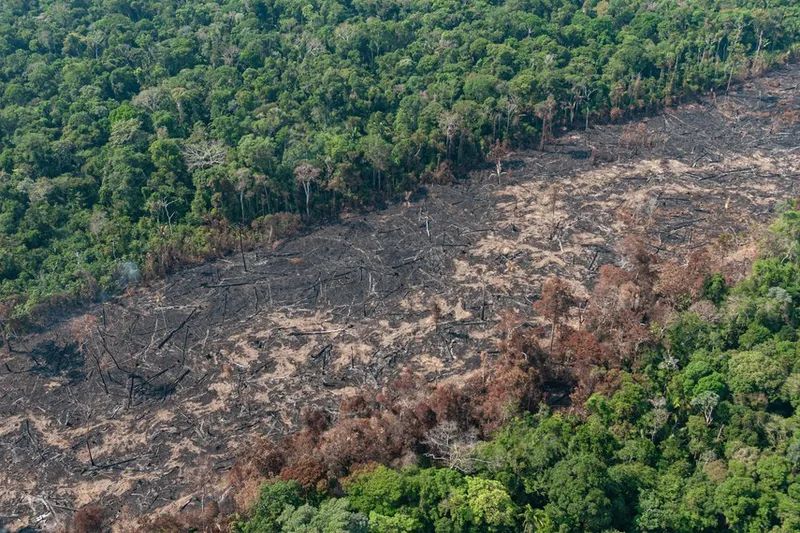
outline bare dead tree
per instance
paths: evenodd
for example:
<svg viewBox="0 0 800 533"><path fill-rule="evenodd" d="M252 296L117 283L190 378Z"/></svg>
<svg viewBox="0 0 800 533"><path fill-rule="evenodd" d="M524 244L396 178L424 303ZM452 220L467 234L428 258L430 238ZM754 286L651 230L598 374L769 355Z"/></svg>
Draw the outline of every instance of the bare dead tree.
<svg viewBox="0 0 800 533"><path fill-rule="evenodd" d="M253 175L248 169L242 168L236 171L233 176L234 182L234 188L238 193L240 208L241 223L245 223L245 197L247 192L248 198L252 196L252 192L251 185L255 183L255 180Z"/></svg>
<svg viewBox="0 0 800 533"><path fill-rule="evenodd" d="M519 102L516 98L512 96L508 100L506 104L506 125L505 129L506 137L508 137L510 130L510 126L512 122L516 125L518 114L520 111L520 106Z"/></svg>
<svg viewBox="0 0 800 533"><path fill-rule="evenodd" d="M592 87L587 83L583 83L573 88L573 93L575 97L575 105L577 110L581 103L584 104L584 129L588 131L590 111L591 107L591 96L597 91L597 87ZM571 121L572 123L572 116Z"/></svg>
<svg viewBox="0 0 800 533"><path fill-rule="evenodd" d="M210 141L200 141L185 144L182 151L185 163L190 171L208 168L215 166L224 164L227 160L227 152L223 144L220 141L212 140Z"/></svg>
<svg viewBox="0 0 800 533"><path fill-rule="evenodd" d="M316 182L321 174L321 170L317 167L308 163L301 163L295 168L294 172L296 181L302 188L305 194L305 206L306 216L310 216L310 207L311 187L312 183Z"/></svg>
<svg viewBox="0 0 800 533"><path fill-rule="evenodd" d="M446 140L446 157L450 159L451 148L453 139L463 128L463 118L458 112L445 112L440 118L440 126L445 134Z"/></svg>
<svg viewBox="0 0 800 533"><path fill-rule="evenodd" d="M425 454L431 458L442 463L448 467L466 473L474 471L475 467L475 458L473 452L477 442L476 430L472 428L463 432L455 421L444 421L427 431L424 442L430 451Z"/></svg>
<svg viewBox="0 0 800 533"><path fill-rule="evenodd" d="M500 183L500 178L503 173L502 165L504 160L511 152L506 142L505 141L495 140L486 156L495 164L495 169L494 173Z"/></svg>
<svg viewBox="0 0 800 533"><path fill-rule="evenodd" d="M169 208L179 200L175 199L169 200L164 197L155 198L150 205L151 212L158 215L160 220L160 213L163 211L165 219L167 222L170 234L172 233L173 227L173 219L176 213L177 212Z"/></svg>
<svg viewBox="0 0 800 533"><path fill-rule="evenodd" d="M238 58L240 51L238 47L232 44L226 44L222 49L220 53L223 63L227 66L231 66L235 64Z"/></svg>

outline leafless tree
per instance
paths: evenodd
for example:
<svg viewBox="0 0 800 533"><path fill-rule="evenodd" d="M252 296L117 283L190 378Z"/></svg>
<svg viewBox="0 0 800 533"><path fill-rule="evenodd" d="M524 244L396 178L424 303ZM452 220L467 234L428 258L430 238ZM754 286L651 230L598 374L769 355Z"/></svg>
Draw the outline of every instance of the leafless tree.
<svg viewBox="0 0 800 533"><path fill-rule="evenodd" d="M239 55L240 49L236 46L232 44L226 44L222 49L220 53L223 62L226 66L230 66L235 65Z"/></svg>
<svg viewBox="0 0 800 533"><path fill-rule="evenodd" d="M84 42L94 50L95 59L99 58L100 51L104 45L106 41L107 36L103 31L94 29L90 31L84 38Z"/></svg>
<svg viewBox="0 0 800 533"><path fill-rule="evenodd" d="M504 159L511 153L506 142L501 142L500 140L496 140L492 145L489 151L488 156L489 159L495 163L495 174L499 183L501 175L503 174L502 164Z"/></svg>
<svg viewBox="0 0 800 533"><path fill-rule="evenodd" d="M252 197L252 192L253 186L256 182L254 175L249 169L241 168L234 173L233 178L234 188L238 193L240 208L241 222L244 223L245 219L245 195L249 198Z"/></svg>
<svg viewBox="0 0 800 533"><path fill-rule="evenodd" d="M664 427L665 427L670 418L670 414L666 407L667 403L665 397L657 397L650 400L650 402L653 408L647 426L651 440L654 440L659 431Z"/></svg>
<svg viewBox="0 0 800 533"><path fill-rule="evenodd" d="M512 96L507 100L506 107L506 126L505 130L506 136L508 136L512 122L516 122L516 119L521 107L517 99Z"/></svg>
<svg viewBox="0 0 800 533"><path fill-rule="evenodd" d="M585 112L584 117L585 120L584 129L588 130L590 110L591 106L591 96L597 91L597 87L592 87L587 83L582 83L573 87L573 94L575 98L575 110L583 103ZM571 115L571 122L573 120Z"/></svg>
<svg viewBox="0 0 800 533"><path fill-rule="evenodd" d="M302 188L305 194L305 206L306 216L310 216L310 207L311 187L312 183L316 182L321 174L321 170L317 167L308 163L301 163L296 167L294 172L296 181Z"/></svg>
<svg viewBox="0 0 800 533"><path fill-rule="evenodd" d="M170 207L178 201L177 199L170 200L164 197L159 197L151 202L150 208L153 213L158 215L160 220L160 213L163 211L171 235L173 228L172 221L176 213L174 210L170 210Z"/></svg>
<svg viewBox="0 0 800 533"><path fill-rule="evenodd" d="M342 41L347 44L349 44L357 34L357 28L353 25L345 21L334 29L334 37Z"/></svg>
<svg viewBox="0 0 800 533"><path fill-rule="evenodd" d="M198 169L202 169L224 164L227 159L227 152L223 144L220 141L213 140L209 141L201 141L186 143L183 148L183 157L188 169L191 171Z"/></svg>
<svg viewBox="0 0 800 533"><path fill-rule="evenodd" d="M431 458L441 462L449 468L455 469L467 473L473 471L475 460L473 451L477 442L477 436L475 430L462 431L455 421L445 421L428 430L424 441L430 450L426 455Z"/></svg>
<svg viewBox="0 0 800 533"><path fill-rule="evenodd" d="M453 138L463 129L463 118L458 112L445 112L440 118L440 126L445 134L446 138L447 153L447 157L449 160L451 149Z"/></svg>

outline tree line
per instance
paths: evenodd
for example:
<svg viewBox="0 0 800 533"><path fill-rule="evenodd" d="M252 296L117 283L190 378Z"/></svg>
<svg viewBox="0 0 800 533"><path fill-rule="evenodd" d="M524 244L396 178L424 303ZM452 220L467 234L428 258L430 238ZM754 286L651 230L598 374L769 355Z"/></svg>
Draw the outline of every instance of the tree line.
<svg viewBox="0 0 800 533"><path fill-rule="evenodd" d="M673 104L683 96L729 85L741 77L759 72L796 51L800 9L792 0L655 0L527 0L467 2L328 0L237 0L185 2L181 0L5 0L0 7L0 292L4 316L21 317L49 305L121 290L135 280L291 232L303 221L324 219L342 210L377 205L426 181L447 181L507 145L543 147L561 127L586 127L591 120L618 119L635 112Z"/></svg>

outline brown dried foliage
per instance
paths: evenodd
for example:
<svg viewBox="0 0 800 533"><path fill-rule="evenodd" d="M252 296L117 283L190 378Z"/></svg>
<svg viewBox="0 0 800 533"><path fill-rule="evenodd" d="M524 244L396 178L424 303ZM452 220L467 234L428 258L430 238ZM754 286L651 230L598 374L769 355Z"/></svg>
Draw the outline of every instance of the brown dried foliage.
<svg viewBox="0 0 800 533"><path fill-rule="evenodd" d="M385 387L376 391L362 391L342 401L338 417L332 422L324 412L308 410L301 415L304 428L274 444L264 440L249 448L228 476L235 490L247 492L246 497L238 496L234 499L241 504L254 499L253 479L263 480L273 477L296 480L305 487L321 490L334 488L339 480L368 463L395 464L413 453L425 453L428 432L439 424L450 423L465 433L488 435L519 410L535 406L541 398L540 387L540 374L534 367L546 361L531 328L517 324L508 331L503 341L504 350L496 360L487 361L488 371L476 375L461 384L448 383L436 385L429 384L421 377L406 370Z"/></svg>
<svg viewBox="0 0 800 533"><path fill-rule="evenodd" d="M705 249L691 253L685 261L674 260L661 265L657 285L655 289L659 297L663 299L673 308L684 307L692 300L698 298L701 294L704 283L708 276L721 267Z"/></svg>
<svg viewBox="0 0 800 533"><path fill-rule="evenodd" d="M564 281L556 277L552 277L547 279L543 285L541 295L539 300L533 304L533 308L541 315L545 318L550 321L550 351L552 352L556 336L569 311L575 304L575 299L570 286Z"/></svg>
<svg viewBox="0 0 800 533"><path fill-rule="evenodd" d="M103 531L103 526L105 517L105 513L103 509L97 505L92 505L82 507L76 511L72 519L71 526L67 529L71 533L97 533Z"/></svg>
<svg viewBox="0 0 800 533"><path fill-rule="evenodd" d="M653 137L647 128L646 124L640 122L633 124L629 124L623 127L619 142L620 146L632 150L637 153L640 149L651 148L654 143Z"/></svg>
<svg viewBox="0 0 800 533"><path fill-rule="evenodd" d="M443 185L452 184L455 180L455 175L450 161L446 160L438 165L434 171L430 174L429 178L432 183Z"/></svg>
<svg viewBox="0 0 800 533"><path fill-rule="evenodd" d="M594 333L599 340L612 348L616 357L622 362L630 363L644 343L650 339L647 315L648 309L644 303L650 298L635 281L635 275L616 266L605 265L600 268L598 280L593 290L586 316L588 329Z"/></svg>
<svg viewBox="0 0 800 533"><path fill-rule="evenodd" d="M200 509L194 509L174 515L162 515L145 522L141 530L157 533L195 532L200 533L214 533L230 530L230 518L221 513L219 505L215 501L204 502Z"/></svg>
<svg viewBox="0 0 800 533"><path fill-rule="evenodd" d="M243 512L257 496L258 483L270 478L291 479L310 489L336 491L344 478L372 463L397 465L420 453L439 458L443 451L433 449L432 432L447 430L448 441L459 442L490 435L511 417L523 411L535 409L553 390L553 397L569 395L573 408L579 410L593 392L611 392L618 386L622 369L634 367L641 347L650 340L650 326L656 305L687 287L697 292L709 270L709 257L698 252L681 265L659 266L642 239L628 238L622 245L625 267L602 265L579 330L568 325L568 318L577 302L567 282L552 277L543 284L541 297L532 307L549 322L548 326L532 326L520 313L502 312L498 326L498 355L481 354L481 367L462 382L431 384L407 369L380 390L363 390L342 400L337 415L309 408L301 414L302 429L275 442L265 439L248 448L229 475L235 494L234 498ZM549 333L549 339L543 344L539 340Z"/></svg>

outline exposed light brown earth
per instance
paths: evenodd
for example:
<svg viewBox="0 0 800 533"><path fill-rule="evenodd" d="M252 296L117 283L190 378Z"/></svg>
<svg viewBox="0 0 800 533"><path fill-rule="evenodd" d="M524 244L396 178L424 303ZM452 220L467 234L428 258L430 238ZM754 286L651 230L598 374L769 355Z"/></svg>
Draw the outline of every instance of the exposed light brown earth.
<svg viewBox="0 0 800 533"><path fill-rule="evenodd" d="M365 385L377 386L406 367L424 374L432 381L456 378L479 365L480 354L495 351L492 332L499 313L512 308L529 314L545 277L562 275L584 297L600 264L616 261L615 244L631 233L643 233L654 252L677 257L714 242L722 250L740 247L753 226L772 219L777 205L796 196L800 164L800 126L797 122L799 68L791 67L711 100L681 106L644 121L652 147L620 148L621 125L604 126L562 137L544 152L514 153L500 178L481 170L459 185L429 187L409 203L343 221L247 255L247 272L237 256L182 272L154 285L86 310L87 314L54 324L47 332L18 338L0 366L0 523L15 529L29 525L44 529L62 524L74 508L97 501L112 511L117 529L158 512L188 510L225 493L224 476L239 450L261 435L277 435L295 426L300 408L312 404L335 410L338 397ZM89 317L95 321L88 333L76 339L73 333ZM614 155L614 162L591 161L591 146L598 155ZM749 254L731 258L745 263Z"/></svg>

